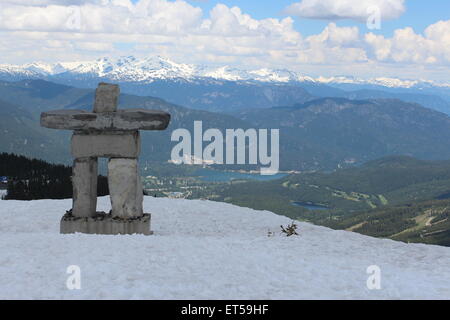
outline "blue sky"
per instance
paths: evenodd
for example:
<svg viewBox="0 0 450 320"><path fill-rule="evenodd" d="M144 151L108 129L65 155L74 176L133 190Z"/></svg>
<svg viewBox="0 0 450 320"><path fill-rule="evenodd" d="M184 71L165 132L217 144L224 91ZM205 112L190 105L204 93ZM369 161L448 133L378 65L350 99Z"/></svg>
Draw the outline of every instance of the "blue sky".
<svg viewBox="0 0 450 320"><path fill-rule="evenodd" d="M387 36L391 36L394 30L407 26L411 26L417 32L423 32L426 27L440 20L450 20L450 1L446 0L408 0L406 3L406 10L404 14L396 19L382 22L382 28L376 32ZM246 13L251 14L254 18L259 19L274 17L281 18L287 16L282 11L295 1L289 0L241 0L227 1L207 0L203 1L189 0L192 5L203 8L205 12L209 12L217 3L222 3L227 5L240 7ZM329 21L295 18L295 29L306 35L310 35L320 33ZM364 23L356 23L353 21L345 20L337 22L337 26L345 26L358 25L363 30L367 30Z"/></svg>
<svg viewBox="0 0 450 320"><path fill-rule="evenodd" d="M328 77L345 74L360 77L397 77L409 79L427 79L449 82L450 64L450 0L241 0L8 0L0 2L0 64L23 64L36 61L53 62L87 61L105 57L112 58L131 55L142 57L159 55L180 63L214 65L258 69L266 68L291 70L301 72L306 75ZM374 6L381 18L380 28L368 28L366 23Z"/></svg>

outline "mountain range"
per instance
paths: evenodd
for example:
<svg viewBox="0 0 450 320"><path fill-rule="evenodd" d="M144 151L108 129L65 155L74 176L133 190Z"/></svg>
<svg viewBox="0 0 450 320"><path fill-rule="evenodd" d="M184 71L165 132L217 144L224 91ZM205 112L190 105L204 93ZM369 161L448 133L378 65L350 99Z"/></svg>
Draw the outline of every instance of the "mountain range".
<svg viewBox="0 0 450 320"><path fill-rule="evenodd" d="M266 68L254 69L243 69L227 66L212 66L178 63L160 56L152 56L140 59L133 56L128 56L115 59L105 57L92 61L45 63L46 62L35 62L22 65L10 65L6 64L0 65L0 72L1 76L12 75L21 75L29 77L36 76L65 76L69 74L88 77L104 77L121 82L128 81L132 82L176 79L193 80L201 78L235 81L254 81L280 83L295 82L308 82L328 84L349 84L372 85L394 88L410 88L441 87L450 88L450 83L438 83L428 80L404 80L395 78L381 77L370 79L363 79L350 76L318 77L311 77L298 72L285 69L270 69Z"/></svg>
<svg viewBox="0 0 450 320"><path fill-rule="evenodd" d="M424 159L450 159L450 117L442 113L429 109L417 104L394 99L378 99L352 100L344 98L315 98L309 94L308 101L283 107L259 108L236 110L227 114L193 109L171 103L159 98L122 94L120 98L119 108L133 108L160 109L168 112L173 116L168 130L160 132L144 132L141 161L145 162L149 161L168 162L171 150L176 143L171 141L170 136L173 129L182 128L192 130L195 119L202 121L204 130L208 128L217 128L223 132L227 129L267 128L280 129L280 170L333 170L337 168L350 166L388 155L408 155ZM54 162L70 163L71 159L69 151L70 132L43 128L39 126L39 116L42 111L54 109L80 109L91 110L94 97L94 89L82 89L41 80L25 80L16 82L0 81L0 97L1 127L4 132L0 137L0 151L18 153Z"/></svg>
<svg viewBox="0 0 450 320"><path fill-rule="evenodd" d="M0 127L3 133L0 137L0 152L11 152L42 159L52 162L71 163L70 146L70 131L48 129L40 127L39 117L41 112L56 109L75 109L92 110L94 95L94 89L81 89L42 80L22 80L24 81L12 82L0 81ZM167 102L158 98L123 94L120 96L119 109L139 108L163 110L171 114L171 123L166 131L142 132L143 143L141 160L165 162L170 159L170 154L172 146L170 139L171 132L178 127L193 130L194 120L203 121L205 130L210 127L224 130L228 128L247 128L251 125L230 115L220 114L199 110L193 110Z"/></svg>
<svg viewBox="0 0 450 320"><path fill-rule="evenodd" d="M241 69L228 66L211 66L177 63L169 59L158 56L152 56L140 59L131 56L114 59L102 58L93 61L46 63L38 62L21 65L0 65L0 80L13 81L29 79L41 79L82 88L93 88L101 81L113 82L120 84L123 92L136 95L159 97L169 102L195 109L224 112L253 108L264 108L301 103L320 97L344 97L349 99L392 98L418 103L435 110L450 114L450 85L426 80L406 80L384 77L372 79L361 79L349 76L323 77L311 77L298 72L282 69Z"/></svg>
<svg viewBox="0 0 450 320"><path fill-rule="evenodd" d="M254 109L237 112L234 116L253 125L258 128L280 128L281 162L281 167L285 169L310 170L329 170L350 165L360 164L378 158L389 155L408 155L424 159L450 159L450 117L442 113L425 108L417 104L394 99L383 99L351 100L344 98L320 98L301 104L291 106L262 109Z"/></svg>

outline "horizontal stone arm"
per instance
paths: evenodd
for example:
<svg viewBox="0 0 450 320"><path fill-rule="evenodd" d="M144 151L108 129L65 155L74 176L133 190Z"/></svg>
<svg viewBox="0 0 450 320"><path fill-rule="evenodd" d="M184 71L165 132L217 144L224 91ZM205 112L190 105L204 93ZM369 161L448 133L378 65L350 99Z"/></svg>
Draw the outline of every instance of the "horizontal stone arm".
<svg viewBox="0 0 450 320"><path fill-rule="evenodd" d="M126 109L115 112L95 113L82 110L60 110L45 112L41 113L41 126L54 129L77 130L105 130L110 131L121 130L125 131L132 130L165 130L170 122L170 114L163 111L142 109Z"/></svg>

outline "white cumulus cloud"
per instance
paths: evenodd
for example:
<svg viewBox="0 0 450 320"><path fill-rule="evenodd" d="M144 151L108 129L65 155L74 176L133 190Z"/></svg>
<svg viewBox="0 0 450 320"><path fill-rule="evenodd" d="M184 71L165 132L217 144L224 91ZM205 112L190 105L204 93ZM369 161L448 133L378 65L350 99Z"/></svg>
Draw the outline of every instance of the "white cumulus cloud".
<svg viewBox="0 0 450 320"><path fill-rule="evenodd" d="M365 34L365 40L377 60L399 63L426 64L443 65L450 65L450 20L446 21L440 21L427 27L423 35L417 33L410 27L395 30L394 35L390 38L385 38L384 36L371 33Z"/></svg>
<svg viewBox="0 0 450 320"><path fill-rule="evenodd" d="M450 65L450 20L436 22L420 33L409 27L398 29L389 37L371 32L364 34L357 26L341 27L332 21L319 33L304 37L294 26L294 21L291 17L258 19L236 7L217 4L208 13L186 1L142 0L135 2L128 0L38 0L32 1L8 0L0 2L0 63L24 63L40 60L49 62L81 60L85 61L103 56L114 57L125 55L145 56L158 54L185 63L232 65L239 67L274 68L285 68L312 74L347 74L357 72L364 75L379 71L383 76L400 70L414 72L420 68L428 68L430 74L437 72L447 78ZM334 0L334 7L325 7L325 11L339 13L340 17L349 16L345 9L350 6L355 18L365 5L372 4L367 0L353 1ZM378 4L383 8L398 8L389 12L399 14L403 9L403 1L379 0ZM301 1L312 5L317 1ZM328 0L321 1L326 4Z"/></svg>

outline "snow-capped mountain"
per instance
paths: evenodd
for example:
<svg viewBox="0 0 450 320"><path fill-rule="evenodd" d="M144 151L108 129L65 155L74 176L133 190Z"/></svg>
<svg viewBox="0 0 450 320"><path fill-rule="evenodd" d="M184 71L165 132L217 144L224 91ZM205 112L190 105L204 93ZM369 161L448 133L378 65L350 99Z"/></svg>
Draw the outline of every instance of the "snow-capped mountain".
<svg viewBox="0 0 450 320"><path fill-rule="evenodd" d="M71 200L7 201L0 200L0 289L0 299L309 299L450 299L450 248L421 244L408 244L385 239L377 239L347 231L338 231L298 221L298 236L287 237L281 234L280 225L288 225L292 220L267 211L258 211L218 202L144 197L145 212L151 212L154 235L111 236L76 234L63 236L59 232L60 217L72 206ZM65 271L72 265L79 266L81 273L81 290L67 290L66 283L69 276ZM98 210L110 211L110 201L108 197L99 197ZM373 287L374 272L378 267L380 287Z"/></svg>
<svg viewBox="0 0 450 320"><path fill-rule="evenodd" d="M18 66L18 68L22 68L25 70L41 75L56 75L73 69L77 67L80 63L76 62L68 63L56 63L52 64L48 63L44 63L34 62L35 63L30 63L22 66Z"/></svg>
<svg viewBox="0 0 450 320"><path fill-rule="evenodd" d="M433 81L423 79L419 80L415 80L401 79L385 77L380 77L369 79L364 79L348 76L322 77L322 76L315 79L313 81L325 84L341 84L370 85L386 87L391 88L401 88L428 87L432 86L441 87L446 87L450 88L450 84L442 83L437 83Z"/></svg>
<svg viewBox="0 0 450 320"><path fill-rule="evenodd" d="M52 64L39 62L22 65L0 65L0 73L15 74L13 73L21 74L32 77L41 76L56 76L66 74L70 74L76 76L82 76L106 78L118 81L147 82L151 82L155 80L179 79L190 80L204 78L219 80L238 81L250 80L266 82L313 81L313 78L306 78L295 72L284 70L272 70L268 69L250 70L244 70L228 66L214 67L199 65L177 63L169 59L158 56L154 56L141 59L131 56L116 59L102 58L93 61L81 62L59 63Z"/></svg>
<svg viewBox="0 0 450 320"><path fill-rule="evenodd" d="M31 68L29 69L25 66L18 66L14 65L0 64L0 75L4 78L12 79L29 78L34 78L38 77L43 74L39 72L37 72Z"/></svg>
<svg viewBox="0 0 450 320"><path fill-rule="evenodd" d="M74 68L65 70L67 72L78 75L90 75L100 77L105 77L113 80L122 81L150 81L157 79L169 79L180 78L189 79L195 77L195 66L186 64L179 64L167 59L158 56L142 59L138 59L132 56L127 57L122 57L116 60L112 60L107 58L102 58L94 61L81 63Z"/></svg>
<svg viewBox="0 0 450 320"><path fill-rule="evenodd" d="M250 69L246 70L228 66L222 66L216 67L200 65L177 63L169 59L159 56L152 56L141 59L131 56L114 59L102 58L93 61L77 62L59 62L54 64L37 62L23 65L0 65L0 76L4 77L18 78L61 77L86 77L90 78L97 77L123 82L152 82L156 80L163 80L182 79L188 81L199 79L205 79L235 81L255 81L269 83L303 82L325 84L343 84L372 85L393 88L399 88L428 87L433 86L450 88L450 84L437 83L427 80L404 80L393 78L383 77L371 79L364 79L347 76L321 77L313 78L300 73L284 69L270 69L264 68L254 70Z"/></svg>

